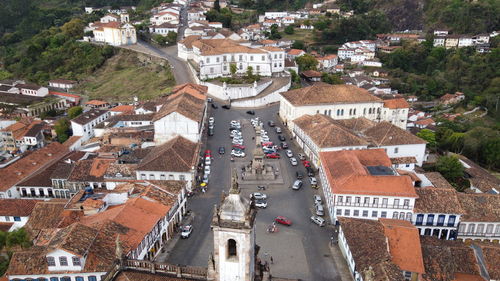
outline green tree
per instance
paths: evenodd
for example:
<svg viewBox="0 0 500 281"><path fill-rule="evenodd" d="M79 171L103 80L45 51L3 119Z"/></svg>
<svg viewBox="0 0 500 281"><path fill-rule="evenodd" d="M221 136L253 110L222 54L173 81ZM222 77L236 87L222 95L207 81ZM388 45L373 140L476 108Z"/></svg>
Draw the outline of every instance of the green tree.
<svg viewBox="0 0 500 281"><path fill-rule="evenodd" d="M300 40L296 40L293 42L291 47L294 49L298 49L305 50L306 48L304 41Z"/></svg>
<svg viewBox="0 0 500 281"><path fill-rule="evenodd" d="M294 34L294 27L292 25L288 25L284 30L285 33L290 35L293 34Z"/></svg>
<svg viewBox="0 0 500 281"><path fill-rule="evenodd" d="M84 22L80 19L79 18L75 18L64 24L61 28L62 32L66 35L73 38L81 38L83 35L83 31L85 26Z"/></svg>
<svg viewBox="0 0 500 281"><path fill-rule="evenodd" d="M20 228L18 229L8 233L6 237L5 244L6 247L9 248L15 246L20 246L23 248L27 248L31 246L31 240L28 234L24 228Z"/></svg>
<svg viewBox="0 0 500 281"><path fill-rule="evenodd" d="M487 165L488 168L493 168L497 169L500 168L500 137L495 137L497 138L489 139L485 140L481 150L481 154L483 162Z"/></svg>
<svg viewBox="0 0 500 281"><path fill-rule="evenodd" d="M152 36L152 40L156 43L161 46L166 46L167 38L159 34L155 34Z"/></svg>
<svg viewBox="0 0 500 281"><path fill-rule="evenodd" d="M237 71L237 65L235 63L231 63L230 66L230 70L231 76L235 76L235 75Z"/></svg>
<svg viewBox="0 0 500 281"><path fill-rule="evenodd" d="M80 106L74 106L70 108L69 107L67 114L68 112L68 118L71 119L72 119L78 116L83 112L83 108Z"/></svg>
<svg viewBox="0 0 500 281"><path fill-rule="evenodd" d="M247 77L252 78L253 78L253 70L252 66L248 66L247 69L246 73Z"/></svg>
<svg viewBox="0 0 500 281"><path fill-rule="evenodd" d="M56 123L54 127L55 131L56 132L58 141L61 143L65 142L69 137L70 131L70 123L68 119L66 118L60 118Z"/></svg>
<svg viewBox="0 0 500 281"><path fill-rule="evenodd" d="M219 0L216 0L214 3L214 10L215 10L219 12L220 12L220 8L221 9Z"/></svg>
<svg viewBox="0 0 500 281"><path fill-rule="evenodd" d="M179 35L175 32L171 31L167 34L166 40L168 45L173 45L175 44L177 40L177 35Z"/></svg>
<svg viewBox="0 0 500 281"><path fill-rule="evenodd" d="M427 142L427 146L431 148L436 148L436 133L428 129L423 129L415 135L421 138Z"/></svg>
<svg viewBox="0 0 500 281"><path fill-rule="evenodd" d="M318 63L317 59L313 56L309 54L305 54L305 55L300 56L295 59L299 67L300 71L311 70L316 70L317 68Z"/></svg>
<svg viewBox="0 0 500 281"><path fill-rule="evenodd" d="M452 184L457 188L457 182L463 177L464 169L457 156L451 155L453 156L443 156L439 158L436 164L436 170L442 174L444 178L445 178Z"/></svg>
<svg viewBox="0 0 500 281"><path fill-rule="evenodd" d="M322 74L322 81L329 84L344 84L344 81L341 79L339 74L335 73L332 74L324 72Z"/></svg>
<svg viewBox="0 0 500 281"><path fill-rule="evenodd" d="M296 83L300 83L300 78L298 74L297 74L295 70L291 69L289 71L291 75L291 78L292 82Z"/></svg>

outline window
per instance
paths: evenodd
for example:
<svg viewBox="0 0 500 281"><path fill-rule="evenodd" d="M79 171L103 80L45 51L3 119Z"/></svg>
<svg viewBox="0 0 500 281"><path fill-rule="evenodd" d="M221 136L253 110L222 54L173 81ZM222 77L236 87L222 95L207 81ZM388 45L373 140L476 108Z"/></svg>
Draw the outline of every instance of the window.
<svg viewBox="0 0 500 281"><path fill-rule="evenodd" d="M57 277L52 277L51 276L50 281L59 281L59 278Z"/></svg>
<svg viewBox="0 0 500 281"><path fill-rule="evenodd" d="M154 174L150 174L149 177L150 180L155 180L155 175Z"/></svg>
<svg viewBox="0 0 500 281"><path fill-rule="evenodd" d="M398 147L395 147L394 149L394 153L397 154L398 152Z"/></svg>
<svg viewBox="0 0 500 281"><path fill-rule="evenodd" d="M212 67L210 67L210 73L213 74L214 72L214 68Z"/></svg>
<svg viewBox="0 0 500 281"><path fill-rule="evenodd" d="M411 221L412 215L412 214L413 213L410 212L406 213L406 219L407 221Z"/></svg>
<svg viewBox="0 0 500 281"><path fill-rule="evenodd" d="M10 221L10 216L6 216L4 217L6 221Z"/></svg>
<svg viewBox="0 0 500 281"><path fill-rule="evenodd" d="M345 209L344 212L345 217L346 216L350 216L350 209Z"/></svg>
<svg viewBox="0 0 500 281"><path fill-rule="evenodd" d="M231 239L229 239L228 242L228 258L232 257L236 257L237 255L237 244L235 240Z"/></svg>
<svg viewBox="0 0 500 281"><path fill-rule="evenodd" d="M449 215L448 222L448 226L454 226L456 218L456 216L452 215L450 217Z"/></svg>
<svg viewBox="0 0 500 281"><path fill-rule="evenodd" d="M434 219L434 215L428 215L427 218L427 223L425 224L429 225L433 225Z"/></svg>
<svg viewBox="0 0 500 281"><path fill-rule="evenodd" d="M422 225L423 221L423 219L424 215L422 214L418 214L416 218L416 225Z"/></svg>
<svg viewBox="0 0 500 281"><path fill-rule="evenodd" d="M179 175L179 180L184 181L185 181L185 175Z"/></svg>
<svg viewBox="0 0 500 281"><path fill-rule="evenodd" d="M210 63L210 58L207 58L206 61L206 63Z"/></svg>
<svg viewBox="0 0 500 281"><path fill-rule="evenodd" d="M364 217L368 217L368 210L363 210L362 216Z"/></svg>
<svg viewBox="0 0 500 281"><path fill-rule="evenodd" d="M398 214L398 212L394 212L393 215L393 219L398 219L399 212Z"/></svg>
<svg viewBox="0 0 500 281"><path fill-rule="evenodd" d="M226 56L223 56L223 61L226 62L227 60ZM88 278L90 279L90 277ZM91 280L89 280L89 281L90 281Z"/></svg>
<svg viewBox="0 0 500 281"><path fill-rule="evenodd" d="M146 175L145 174L141 174L141 178L142 180L146 180Z"/></svg>
<svg viewBox="0 0 500 281"><path fill-rule="evenodd" d="M346 199L346 203L349 204L351 203L351 196L347 196Z"/></svg>
<svg viewBox="0 0 500 281"><path fill-rule="evenodd" d="M473 234L475 231L475 224L470 224L468 228L468 233Z"/></svg>
<svg viewBox="0 0 500 281"><path fill-rule="evenodd" d="M388 203L388 198L383 198L382 201L382 207L387 207Z"/></svg>
<svg viewBox="0 0 500 281"><path fill-rule="evenodd" d="M60 280L63 281L71 281L71 278L67 276L63 277L61 277Z"/></svg>
<svg viewBox="0 0 500 281"><path fill-rule="evenodd" d="M216 57L216 62L219 63L220 62L220 58L218 57Z"/></svg>
<svg viewBox="0 0 500 281"><path fill-rule="evenodd" d="M482 234L483 234L484 230L484 224L479 224L477 228L477 232L475 233Z"/></svg>
<svg viewBox="0 0 500 281"><path fill-rule="evenodd" d="M359 210L354 210L353 215L353 216L358 217L359 215Z"/></svg>
<svg viewBox="0 0 500 281"><path fill-rule="evenodd" d="M394 199L393 207L398 208L399 206L399 199Z"/></svg>
<svg viewBox="0 0 500 281"><path fill-rule="evenodd" d="M88 281L97 281L97 280L96 276L88 276Z"/></svg>
<svg viewBox="0 0 500 281"><path fill-rule="evenodd" d="M342 203L343 201L343 196L338 196L338 203Z"/></svg>
<svg viewBox="0 0 500 281"><path fill-rule="evenodd" d="M410 200L409 199L405 199L404 202L404 207L408 208L409 206Z"/></svg>
<svg viewBox="0 0 500 281"><path fill-rule="evenodd" d="M79 281L84 281L84 278L80 276L78 276L74 278L76 279L74 280Z"/></svg>
<svg viewBox="0 0 500 281"><path fill-rule="evenodd" d="M337 209L336 211L336 215L342 215L342 209Z"/></svg>
<svg viewBox="0 0 500 281"><path fill-rule="evenodd" d="M262 61L265 61L265 57L264 54L261 58Z"/></svg>
<svg viewBox="0 0 500 281"><path fill-rule="evenodd" d="M382 211L381 213L381 217L384 218L388 217L387 216L387 212L386 211Z"/></svg>
<svg viewBox="0 0 500 281"><path fill-rule="evenodd" d="M361 200L360 197L355 197L355 202L358 206L359 205Z"/></svg>
<svg viewBox="0 0 500 281"><path fill-rule="evenodd" d="M405 213L404 212L400 212L399 218L400 220L404 220L405 218Z"/></svg>
<svg viewBox="0 0 500 281"><path fill-rule="evenodd" d="M59 262L61 266L67 266L68 264L67 258L65 257L59 257Z"/></svg>
<svg viewBox="0 0 500 281"><path fill-rule="evenodd" d="M370 198L369 197L365 197L364 199L364 203L365 207L367 205L369 205L369 200Z"/></svg>
<svg viewBox="0 0 500 281"><path fill-rule="evenodd" d="M374 218L378 217L378 211L372 211L372 217L376 217Z"/></svg>
<svg viewBox="0 0 500 281"><path fill-rule="evenodd" d="M374 198L373 201L373 206L377 206L378 204L379 199L378 198Z"/></svg>
<svg viewBox="0 0 500 281"><path fill-rule="evenodd" d="M239 55L239 61L242 61L243 60L243 56L241 55Z"/></svg>
<svg viewBox="0 0 500 281"><path fill-rule="evenodd" d="M48 266L56 266L55 262L55 258L53 257L49 257L51 256L47 257L47 260ZM50 280L52 281L52 279Z"/></svg>
<svg viewBox="0 0 500 281"><path fill-rule="evenodd" d="M444 224L445 219L445 215L439 215L438 218L437 225L439 226L443 226Z"/></svg>
<svg viewBox="0 0 500 281"><path fill-rule="evenodd" d="M166 180L166 178L165 174L161 174L160 176L160 180Z"/></svg>
<svg viewBox="0 0 500 281"><path fill-rule="evenodd" d="M81 265L80 260L78 257L72 257L72 260L73 266L79 266ZM79 281L83 281L83 277L82 280Z"/></svg>
<svg viewBox="0 0 500 281"><path fill-rule="evenodd" d="M256 68L257 72L261 71L260 70L260 65L257 65Z"/></svg>
<svg viewBox="0 0 500 281"><path fill-rule="evenodd" d="M493 226L494 228L493 224L488 224L486 229L486 233L488 234L492 234L493 232Z"/></svg>
<svg viewBox="0 0 500 281"><path fill-rule="evenodd" d="M250 61L253 61L253 56L250 56Z"/></svg>

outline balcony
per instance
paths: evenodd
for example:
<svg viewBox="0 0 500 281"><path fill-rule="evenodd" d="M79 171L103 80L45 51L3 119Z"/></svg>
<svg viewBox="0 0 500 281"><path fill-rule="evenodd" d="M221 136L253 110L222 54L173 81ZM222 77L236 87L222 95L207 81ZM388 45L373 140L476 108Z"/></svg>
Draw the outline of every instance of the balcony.
<svg viewBox="0 0 500 281"><path fill-rule="evenodd" d="M458 232L459 237L460 236L464 236L481 237L499 237L500 239L500 233L484 233L466 232Z"/></svg>
<svg viewBox="0 0 500 281"><path fill-rule="evenodd" d="M356 207L375 208L394 209L412 210L413 209L413 205L407 205L399 204L401 205L383 204L372 204L345 202L337 202L336 201L335 206L343 206Z"/></svg>

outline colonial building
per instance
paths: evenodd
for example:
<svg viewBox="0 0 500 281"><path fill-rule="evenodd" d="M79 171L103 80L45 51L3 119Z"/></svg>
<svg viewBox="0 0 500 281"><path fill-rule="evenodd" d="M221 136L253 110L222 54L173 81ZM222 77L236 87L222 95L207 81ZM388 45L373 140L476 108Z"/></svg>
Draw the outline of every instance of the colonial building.
<svg viewBox="0 0 500 281"><path fill-rule="evenodd" d="M392 163L383 149L371 149L369 150L349 150L322 152L320 154L321 165L320 170L320 177L330 217L332 223L338 223L338 217L355 217L374 220L380 218L391 218L411 221L413 216L413 209L417 195L409 176L399 175L397 171L392 168Z"/></svg>
<svg viewBox="0 0 500 281"><path fill-rule="evenodd" d="M496 242L500 242L500 210L498 206L500 206L500 196L488 194L470 194L458 193L458 199L465 214L461 217L461 221L458 230L458 239L467 240L476 240Z"/></svg>
<svg viewBox="0 0 500 281"><path fill-rule="evenodd" d="M420 241L417 229L409 222L401 220L385 219L369 220L350 218L340 218L340 222L338 242L340 250L347 262L350 271L355 281L370 280L389 280L393 281L414 280L420 280L425 271ZM365 240L369 238L369 243Z"/></svg>
<svg viewBox="0 0 500 281"><path fill-rule="evenodd" d="M319 153L328 151L347 150L378 148L383 148L394 163L395 168L400 169L413 170L414 164L421 166L425 158L426 142L407 131L387 122L374 122L364 118L359 118L336 120L329 116L323 114L307 115L307 114L298 118L293 121L295 125L292 132L295 137L297 142L311 160L314 165L319 166Z"/></svg>
<svg viewBox="0 0 500 281"><path fill-rule="evenodd" d="M288 91L281 94L279 115L283 122L293 131L293 120L294 120L306 114L313 115L318 113L330 116L334 119L348 119L362 117L374 121L388 121L403 129L406 129L406 121L400 122L407 119L408 108L403 108L399 105L397 108L385 107L385 101L371 94L367 90L351 85L332 85L324 83L316 83L312 86Z"/></svg>
<svg viewBox="0 0 500 281"><path fill-rule="evenodd" d="M457 193L454 189L431 187L424 187L420 188L414 188L418 196L415 202L414 215L412 221L419 231L420 235L434 236L444 240L456 239L458 226L460 222L460 219L464 212L460 205L458 198Z"/></svg>
<svg viewBox="0 0 500 281"><path fill-rule="evenodd" d="M45 123L39 120L34 120L30 118L25 118L5 128L0 130L0 138L2 139L3 145L2 150L6 151L10 153L20 152L24 152L30 149L37 149L45 146L44 131Z"/></svg>
<svg viewBox="0 0 500 281"><path fill-rule="evenodd" d="M84 142L89 139L95 136L94 128L98 125L105 121L111 115L109 111L97 109L93 109L83 113L77 117L71 120L71 125L74 136L81 136L82 138L81 142Z"/></svg>
<svg viewBox="0 0 500 281"><path fill-rule="evenodd" d="M129 23L129 18L128 14L121 14L120 16L114 15L108 15L109 20L105 17L101 18L99 22L90 23L86 30L92 31L94 36L91 40L108 44L114 46L129 45L137 43L137 36L135 28L132 24Z"/></svg>
<svg viewBox="0 0 500 281"><path fill-rule="evenodd" d="M32 211L38 200L7 199L0 199L0 231L6 232L15 230L24 226L27 222Z"/></svg>

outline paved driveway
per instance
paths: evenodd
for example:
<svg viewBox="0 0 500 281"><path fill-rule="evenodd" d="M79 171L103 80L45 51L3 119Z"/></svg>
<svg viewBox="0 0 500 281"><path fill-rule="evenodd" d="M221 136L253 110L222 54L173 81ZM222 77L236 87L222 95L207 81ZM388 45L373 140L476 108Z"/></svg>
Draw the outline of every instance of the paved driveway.
<svg viewBox="0 0 500 281"><path fill-rule="evenodd" d="M328 245L333 230L330 226L320 227L310 222L313 205L313 194L319 194L319 190L310 188L307 177L301 190L295 191L289 188L291 184L295 179L295 172L300 169L305 175L305 168L300 164L296 168L290 165L288 157L282 152L282 157L279 161L284 179L284 185L271 186L265 191L268 195L268 208L259 210L257 217L256 230L257 243L261 248L260 255L262 259L270 261L273 256L274 263L271 267L271 271L274 276L297 278L304 280L340 280L339 276ZM188 208L194 212L194 232L189 239L179 241L173 248L167 259L169 263L191 265L206 266L208 257L213 250L213 238L210 224L212 216L213 206L220 203L221 193L229 189L232 164L230 158L229 121L249 119L253 117L245 113L245 110L225 110L220 107L216 110L211 109L210 114L215 117L215 135L208 138L207 148L213 150L214 160L212 166L212 172L207 193L199 193L190 199ZM274 120L276 124L284 129L283 125L278 122L277 114L278 105L255 110L257 116L261 117L272 141L278 142L277 135L274 130L267 126L267 120ZM239 161L250 161L252 152L255 144L252 140L253 128L246 120L243 128L247 157ZM277 215L284 215L293 221L292 227L278 226L278 233L267 233L266 229ZM247 196L252 192L258 191L256 186L241 185L242 195ZM226 155L219 157L217 150L221 145L226 147ZM291 148L295 154L300 151L292 143ZM284 132L288 143L290 144L288 132Z"/></svg>

